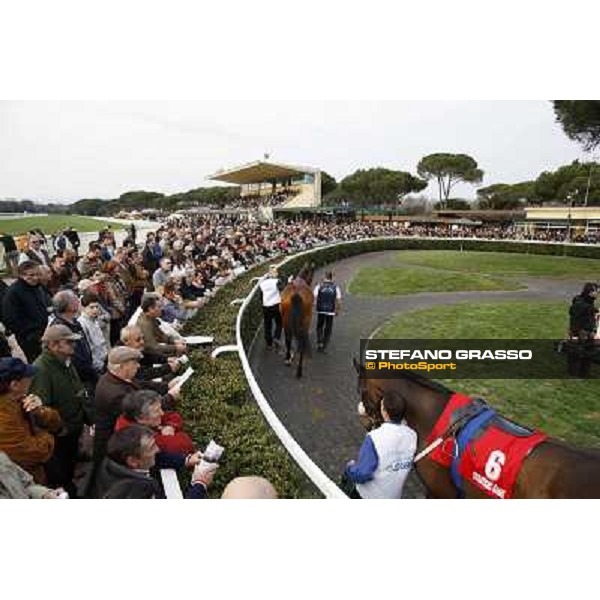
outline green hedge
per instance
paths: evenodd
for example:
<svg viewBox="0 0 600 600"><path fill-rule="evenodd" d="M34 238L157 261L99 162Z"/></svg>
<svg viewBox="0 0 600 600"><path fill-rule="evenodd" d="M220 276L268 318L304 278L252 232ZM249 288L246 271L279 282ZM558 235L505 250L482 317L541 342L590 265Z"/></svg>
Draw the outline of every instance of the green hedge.
<svg viewBox="0 0 600 600"><path fill-rule="evenodd" d="M285 498L318 497L319 493L287 453L265 420L250 393L237 354L226 354L213 361L208 350L197 350L192 355L192 363L196 373L182 394L182 413L193 438L201 448L212 438L225 446L226 450L211 493L217 498L227 482L237 475L259 474L270 480L275 486L280 496ZM455 250L523 253L600 259L600 248L554 244L491 242L476 240L441 240L398 238L394 239L376 239L344 243L334 247L316 249L308 255L291 259L280 271L283 276L296 273L308 259L319 267L362 253L390 250ZM220 290L186 327L186 332L214 336L216 345L236 343L235 326L239 305L229 306L232 299L245 297L255 284L250 280L265 273L268 263L254 268ZM244 316L242 327L243 344L248 351L262 320L260 294L255 294Z"/></svg>
<svg viewBox="0 0 600 600"><path fill-rule="evenodd" d="M212 437L226 449L211 490L211 497L220 497L225 484L238 475L262 475L271 481L282 498L304 498L319 497L319 492L291 458L269 426L251 395L237 353L223 354L214 361L210 356L210 350L200 349L191 354L192 365L196 371L191 381L184 387L181 400L181 410L187 429L198 446L203 448ZM246 296L254 285L250 278L263 274L267 265L252 270L221 289L187 326L185 332L214 336L216 346L235 343L235 322L240 305L229 306L232 299Z"/></svg>

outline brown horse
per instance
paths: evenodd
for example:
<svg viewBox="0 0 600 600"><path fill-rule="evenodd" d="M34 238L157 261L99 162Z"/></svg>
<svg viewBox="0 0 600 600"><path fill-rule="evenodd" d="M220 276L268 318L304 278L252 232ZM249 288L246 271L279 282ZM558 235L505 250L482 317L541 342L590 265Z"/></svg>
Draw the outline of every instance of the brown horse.
<svg viewBox="0 0 600 600"><path fill-rule="evenodd" d="M280 308L282 317L282 326L285 334L286 352L286 364L291 366L292 356L291 348L292 340L296 340L298 359L296 377L302 377L304 353L309 352L309 331L312 318L313 306L313 292L311 288L315 265L306 263L303 267L296 278L291 281L282 291Z"/></svg>
<svg viewBox="0 0 600 600"><path fill-rule="evenodd" d="M514 498L600 498L600 451L577 449L555 439L548 438L536 446L524 460L515 485ZM405 417L407 424L417 432L418 438L417 456L425 447L425 443L453 393L448 388L414 372L405 371L396 379L372 379L367 377L365 368L354 360L354 365L358 373L359 389L365 413L361 417L361 423L368 429L379 426L382 422L380 408L382 395L387 391L393 390L400 394L405 403ZM452 480L449 469L435 462L428 455L414 464L416 472L428 490L430 498L457 498L458 491ZM464 496L468 498L489 498L485 493L465 480L464 485Z"/></svg>

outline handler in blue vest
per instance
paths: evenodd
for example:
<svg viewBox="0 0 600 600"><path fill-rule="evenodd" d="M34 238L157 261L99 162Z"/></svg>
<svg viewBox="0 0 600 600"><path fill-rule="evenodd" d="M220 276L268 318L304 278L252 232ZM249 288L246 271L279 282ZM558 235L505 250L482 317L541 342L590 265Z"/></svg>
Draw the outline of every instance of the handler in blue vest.
<svg viewBox="0 0 600 600"><path fill-rule="evenodd" d="M326 272L324 280L314 288L314 297L316 301L317 321L317 351L324 352L330 339L333 325L333 318L338 315L341 308L341 292L339 287L333 282L333 272Z"/></svg>
<svg viewBox="0 0 600 600"><path fill-rule="evenodd" d="M417 444L417 433L402 422L405 410L404 400L395 392L387 392L383 397L381 405L382 425L368 433L360 449L358 460L349 462L342 478L342 486L352 499L401 499L404 485L412 466Z"/></svg>
<svg viewBox="0 0 600 600"><path fill-rule="evenodd" d="M282 321L280 309L281 295L280 297L281 283L278 277L278 271L275 266L271 266L268 272L259 281L259 286L262 293L262 297L264 324L264 333L267 349L271 349L274 343L278 346L282 331ZM273 323L275 323L275 331L273 334Z"/></svg>

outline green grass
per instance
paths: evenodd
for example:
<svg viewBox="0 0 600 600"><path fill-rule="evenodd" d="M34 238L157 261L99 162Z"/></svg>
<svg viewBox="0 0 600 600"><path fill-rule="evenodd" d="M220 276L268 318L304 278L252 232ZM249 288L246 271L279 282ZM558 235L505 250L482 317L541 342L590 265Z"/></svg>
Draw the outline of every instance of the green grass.
<svg viewBox="0 0 600 600"><path fill-rule="evenodd" d="M366 267L359 269L349 285L350 293L358 295L390 295L409 294L432 291L439 292L512 290L525 287L514 281L491 276L486 274L460 273L441 270L432 271L419 268L406 268Z"/></svg>
<svg viewBox="0 0 600 600"><path fill-rule="evenodd" d="M591 259L556 256L541 256L525 254L517 254L482 252L464 252L440 250L441 251L398 251L396 261L401 264L467 273L494 275L515 275L539 277L586 278L594 280L598 277L598 263L597 259Z"/></svg>
<svg viewBox="0 0 600 600"><path fill-rule="evenodd" d="M524 425L538 428L553 436L581 446L600 447L600 380L555 379L551 380L493 380L489 379L467 380L438 379L453 390L484 397L504 415ZM502 302L445 306L432 309L407 312L390 320L377 334L377 338L448 339L476 339L493 338L516 339L558 339L564 336L566 325L567 303Z"/></svg>
<svg viewBox="0 0 600 600"><path fill-rule="evenodd" d="M404 313L385 324L377 337L393 338L464 339L560 339L566 334L568 303L554 302L539 302L511 301L507 302L466 303L442 306L431 309Z"/></svg>
<svg viewBox="0 0 600 600"><path fill-rule="evenodd" d="M109 224L113 230L123 229L121 224L77 215L59 215L37 216L9 219L3 219L0 214L0 233L7 233L13 235L25 234L32 229L40 229L46 234L50 234L61 231L72 225L79 232L98 231Z"/></svg>

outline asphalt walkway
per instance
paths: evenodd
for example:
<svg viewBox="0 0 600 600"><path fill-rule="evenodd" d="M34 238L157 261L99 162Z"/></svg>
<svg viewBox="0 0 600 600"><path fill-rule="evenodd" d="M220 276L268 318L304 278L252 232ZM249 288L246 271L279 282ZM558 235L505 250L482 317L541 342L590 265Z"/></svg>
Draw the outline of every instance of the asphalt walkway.
<svg viewBox="0 0 600 600"><path fill-rule="evenodd" d="M388 297L352 296L347 291L348 283L358 268L373 266L391 266L398 251L365 254L350 258L333 265L335 281L343 288L343 313L335 318L332 339L325 354L313 352L312 359L305 361L304 377L297 381L294 368L285 367L282 356L266 351L261 331L251 351L250 365L264 394L275 412L291 434L307 453L333 480L337 481L347 461L355 457L365 434L357 419L357 404L359 400L356 374L352 365L352 359L359 356L361 338L367 338L391 317L401 312L463 302L529 300L552 300L568 302L581 288L581 281L564 281L521 278L527 289L516 291L425 293ZM415 477L410 477L404 495L409 498L423 497L423 490ZM317 323L314 318L311 333L311 346L316 348L314 327ZM322 269L316 273L315 282L319 281L323 274Z"/></svg>

